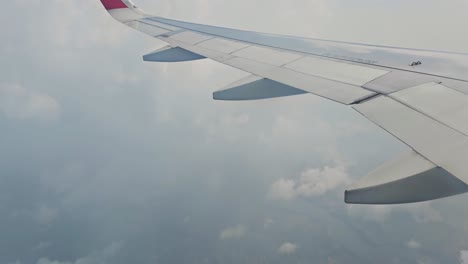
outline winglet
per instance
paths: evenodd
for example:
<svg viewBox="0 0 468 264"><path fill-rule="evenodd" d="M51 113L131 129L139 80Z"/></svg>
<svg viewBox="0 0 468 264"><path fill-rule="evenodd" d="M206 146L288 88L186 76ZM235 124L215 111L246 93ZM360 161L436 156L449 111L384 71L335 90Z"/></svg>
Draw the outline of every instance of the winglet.
<svg viewBox="0 0 468 264"><path fill-rule="evenodd" d="M101 0L101 2L106 10L111 10L115 9L128 8L128 5L121 0Z"/></svg>
<svg viewBox="0 0 468 264"><path fill-rule="evenodd" d="M147 16L144 12L131 2L131 0L100 0L104 7L113 18L120 22L125 23L135 20L140 19Z"/></svg>

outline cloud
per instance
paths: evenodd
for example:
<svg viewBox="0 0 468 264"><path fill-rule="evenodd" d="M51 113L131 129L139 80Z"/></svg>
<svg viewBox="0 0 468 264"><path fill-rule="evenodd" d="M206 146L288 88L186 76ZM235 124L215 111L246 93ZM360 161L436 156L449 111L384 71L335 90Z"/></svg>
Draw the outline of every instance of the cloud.
<svg viewBox="0 0 468 264"><path fill-rule="evenodd" d="M340 166L333 168L327 167L321 170L319 169L310 169L302 173L300 182L296 189L297 193L301 196L308 197L319 196L324 194L329 191L333 190L342 185L348 184L350 180L348 175L344 167Z"/></svg>
<svg viewBox="0 0 468 264"><path fill-rule="evenodd" d="M239 226L231 227L229 227L223 230L220 235L220 239L223 240L235 239L239 239L245 236L246 234L246 229L244 226L240 225Z"/></svg>
<svg viewBox="0 0 468 264"><path fill-rule="evenodd" d="M42 258L36 262L38 263L36 264L80 264L82 263L78 262L79 260L76 262L67 262L53 261L46 258ZM83 264L85 264L84 262Z"/></svg>
<svg viewBox="0 0 468 264"><path fill-rule="evenodd" d="M43 121L52 121L58 119L60 115L60 105L58 101L52 97L46 94L28 89L16 84L0 84L0 110L7 118L23 120L35 119Z"/></svg>
<svg viewBox="0 0 468 264"><path fill-rule="evenodd" d="M296 192L295 188L296 184L293 180L289 179L279 179L271 185L269 195L272 199L281 200L291 200L295 198L296 196Z"/></svg>
<svg viewBox="0 0 468 264"><path fill-rule="evenodd" d="M349 176L344 166L338 165L340 166L332 167L327 166L322 169L308 169L303 172L298 180L286 179L279 179L270 186L269 197L276 200L291 200L298 197L315 197L320 196L337 188L344 185L349 184L350 180Z"/></svg>
<svg viewBox="0 0 468 264"><path fill-rule="evenodd" d="M41 251L48 248L52 245L50 242L43 241L37 244L37 245L33 247L33 250L37 251Z"/></svg>
<svg viewBox="0 0 468 264"><path fill-rule="evenodd" d="M289 255L294 254L297 250L298 246L295 244L288 242L286 242L280 246L278 250L278 253L285 255Z"/></svg>
<svg viewBox="0 0 468 264"><path fill-rule="evenodd" d="M264 220L264 226L263 224L264 229L267 229L271 227L275 222L273 219L269 218L268 218Z"/></svg>
<svg viewBox="0 0 468 264"><path fill-rule="evenodd" d="M123 242L114 242L100 252L94 253L88 256L80 258L75 261L63 261L63 262L55 260L51 260L47 258L42 258L37 261L37 264L100 264L113 263L112 258L116 256L120 252L123 247Z"/></svg>
<svg viewBox="0 0 468 264"><path fill-rule="evenodd" d="M465 251L461 251L460 254L460 263L463 264L468 264L468 250L463 250Z"/></svg>
<svg viewBox="0 0 468 264"><path fill-rule="evenodd" d="M432 207L432 202L427 202L423 203L410 204L398 205L373 206L361 205L348 205L348 214L353 217L363 219L369 221L379 222L383 222L391 216L395 214L409 214L413 219L417 223L421 224L425 223L442 222L443 218L440 212Z"/></svg>
<svg viewBox="0 0 468 264"><path fill-rule="evenodd" d="M43 225L47 225L53 222L58 216L58 209L49 207L44 205L42 205L38 210L36 214L36 218L39 224Z"/></svg>
<svg viewBox="0 0 468 264"><path fill-rule="evenodd" d="M421 248L421 246L420 242L417 241L413 239L412 239L406 243L406 246L411 249L417 249Z"/></svg>

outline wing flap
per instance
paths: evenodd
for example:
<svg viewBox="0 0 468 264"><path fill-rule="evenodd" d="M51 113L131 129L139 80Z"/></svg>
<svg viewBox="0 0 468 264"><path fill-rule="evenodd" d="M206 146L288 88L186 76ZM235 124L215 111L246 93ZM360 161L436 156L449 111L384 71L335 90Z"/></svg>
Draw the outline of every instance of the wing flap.
<svg viewBox="0 0 468 264"><path fill-rule="evenodd" d="M468 185L442 168L438 167L434 164L415 152L412 152L399 158L380 167L361 180L353 187L349 190L345 192L345 202L352 204L395 204L419 202L437 199L456 195L464 193L468 191Z"/></svg>
<svg viewBox="0 0 468 264"><path fill-rule="evenodd" d="M334 61L327 59L311 57L306 57L285 65L286 68L307 74L327 79L350 84L358 86L362 86L367 83L390 72L387 71L373 68L350 64L349 63Z"/></svg>
<svg viewBox="0 0 468 264"><path fill-rule="evenodd" d="M254 100L265 99L289 96L303 94L308 93L298 89L287 85L267 79L255 76L252 75L234 83L230 85L222 90L213 93L213 98L216 100L241 101L244 100Z"/></svg>
<svg viewBox="0 0 468 264"><path fill-rule="evenodd" d="M416 110L468 136L468 95L449 88L441 84L433 82L413 87L389 95L396 100L415 109Z"/></svg>
<svg viewBox="0 0 468 264"><path fill-rule="evenodd" d="M393 70L391 72L363 85L364 88L375 91L381 94L389 94L395 92L412 87L432 82L440 82L441 78L433 76L420 74L398 70Z"/></svg>
<svg viewBox="0 0 468 264"><path fill-rule="evenodd" d="M382 96L352 107L370 120L390 133L409 146L417 152L435 164L441 167L457 177L464 182L468 184L468 163L465 161L468 156L468 137L446 126L434 119L412 109L386 96Z"/></svg>

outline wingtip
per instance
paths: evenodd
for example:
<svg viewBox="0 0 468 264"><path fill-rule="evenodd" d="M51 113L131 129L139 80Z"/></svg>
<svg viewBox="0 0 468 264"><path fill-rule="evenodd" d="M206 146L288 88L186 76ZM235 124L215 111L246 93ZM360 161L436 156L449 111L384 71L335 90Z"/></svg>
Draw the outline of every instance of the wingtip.
<svg viewBox="0 0 468 264"><path fill-rule="evenodd" d="M128 5L121 0L100 0L102 4L106 10L120 9L124 8L128 8Z"/></svg>

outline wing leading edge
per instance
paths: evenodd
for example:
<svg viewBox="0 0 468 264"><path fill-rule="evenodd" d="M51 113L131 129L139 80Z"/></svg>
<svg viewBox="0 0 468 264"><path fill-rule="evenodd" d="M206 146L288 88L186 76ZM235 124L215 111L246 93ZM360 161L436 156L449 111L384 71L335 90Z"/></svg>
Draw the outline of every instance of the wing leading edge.
<svg viewBox="0 0 468 264"><path fill-rule="evenodd" d="M144 56L144 61L161 62L173 62L190 61L208 58L253 74L212 94L215 100L256 100L310 93L343 104L348 105L410 147L412 152L382 166L364 178L344 194L346 203L371 204L390 204L418 202L442 198L468 192L468 127L465 121L468 117L468 54L398 48L290 37L201 25L151 16L145 13L128 0L101 0L102 4L115 19L137 30L166 42L170 45Z"/></svg>

